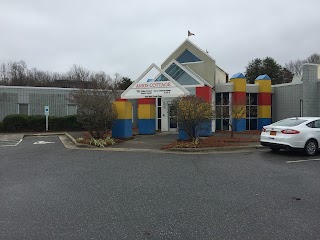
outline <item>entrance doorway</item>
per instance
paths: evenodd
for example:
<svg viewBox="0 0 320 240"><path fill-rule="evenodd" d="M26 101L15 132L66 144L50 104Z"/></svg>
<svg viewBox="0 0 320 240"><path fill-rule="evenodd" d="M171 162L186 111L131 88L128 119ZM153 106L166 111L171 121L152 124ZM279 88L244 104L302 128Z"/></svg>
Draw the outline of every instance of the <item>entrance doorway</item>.
<svg viewBox="0 0 320 240"><path fill-rule="evenodd" d="M168 107L169 127L169 131L177 131L177 113L176 109L172 103L173 102L168 102Z"/></svg>

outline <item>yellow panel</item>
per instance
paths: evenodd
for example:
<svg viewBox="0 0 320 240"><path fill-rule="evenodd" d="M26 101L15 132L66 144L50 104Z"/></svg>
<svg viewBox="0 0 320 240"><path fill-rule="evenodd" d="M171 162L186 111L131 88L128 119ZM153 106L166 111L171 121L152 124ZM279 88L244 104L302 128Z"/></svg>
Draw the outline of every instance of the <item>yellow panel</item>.
<svg viewBox="0 0 320 240"><path fill-rule="evenodd" d="M255 84L258 84L259 86L259 92L271 93L271 80L257 80L256 79Z"/></svg>
<svg viewBox="0 0 320 240"><path fill-rule="evenodd" d="M271 106L258 106L258 118L271 118Z"/></svg>
<svg viewBox="0 0 320 240"><path fill-rule="evenodd" d="M114 102L115 105L117 109L117 115L118 113L117 119L132 119L132 103L130 102L121 101L117 102Z"/></svg>
<svg viewBox="0 0 320 240"><path fill-rule="evenodd" d="M156 112L155 105L153 104L140 104L138 107L138 119L155 119L156 117Z"/></svg>
<svg viewBox="0 0 320 240"><path fill-rule="evenodd" d="M236 78L232 79L229 81L234 83L234 87L233 88L234 92L246 92L246 79L244 78Z"/></svg>

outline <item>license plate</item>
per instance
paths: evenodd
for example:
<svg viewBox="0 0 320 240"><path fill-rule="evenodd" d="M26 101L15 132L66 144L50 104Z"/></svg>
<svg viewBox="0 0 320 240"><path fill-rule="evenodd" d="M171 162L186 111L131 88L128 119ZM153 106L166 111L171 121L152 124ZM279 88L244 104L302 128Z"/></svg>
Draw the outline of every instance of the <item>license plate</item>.
<svg viewBox="0 0 320 240"><path fill-rule="evenodd" d="M276 134L276 132L275 131L271 131L270 134L271 135L275 136Z"/></svg>

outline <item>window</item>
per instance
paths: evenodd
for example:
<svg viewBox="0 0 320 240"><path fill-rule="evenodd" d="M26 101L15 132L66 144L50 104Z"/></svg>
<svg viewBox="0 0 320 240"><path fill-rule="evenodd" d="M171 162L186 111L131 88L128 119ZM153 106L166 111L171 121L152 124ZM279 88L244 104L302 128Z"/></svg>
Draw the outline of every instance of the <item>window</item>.
<svg viewBox="0 0 320 240"><path fill-rule="evenodd" d="M282 126L291 127L300 125L302 123L307 121L307 120L296 118L292 118L288 119L284 119L279 121L272 124L272 126Z"/></svg>
<svg viewBox="0 0 320 240"><path fill-rule="evenodd" d="M20 114L29 115L29 104L17 104L19 105L18 109L18 113Z"/></svg>
<svg viewBox="0 0 320 240"><path fill-rule="evenodd" d="M161 98L157 98L157 130L161 130L161 125L162 109L162 100Z"/></svg>
<svg viewBox="0 0 320 240"><path fill-rule="evenodd" d="M257 93L246 93L246 129L249 130L257 130L257 121L258 101L258 97Z"/></svg>
<svg viewBox="0 0 320 240"><path fill-rule="evenodd" d="M187 49L176 59L179 63L186 63L197 62L201 62L202 60L192 53Z"/></svg>
<svg viewBox="0 0 320 240"><path fill-rule="evenodd" d="M230 112L230 105L229 107L230 98L229 93L216 93L216 113L215 111L216 117L216 130L229 130Z"/></svg>
<svg viewBox="0 0 320 240"><path fill-rule="evenodd" d="M67 107L67 115L76 115L77 113L77 106L74 104L68 104Z"/></svg>
<svg viewBox="0 0 320 240"><path fill-rule="evenodd" d="M191 76L182 69L177 65L174 63L172 63L165 71L167 74L180 84L183 85L200 85L198 81L197 81Z"/></svg>

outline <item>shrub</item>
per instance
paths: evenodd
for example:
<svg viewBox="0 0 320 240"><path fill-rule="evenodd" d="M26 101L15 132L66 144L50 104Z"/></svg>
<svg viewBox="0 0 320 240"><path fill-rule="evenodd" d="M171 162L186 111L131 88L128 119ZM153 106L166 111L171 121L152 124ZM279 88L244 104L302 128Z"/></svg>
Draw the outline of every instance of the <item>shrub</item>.
<svg viewBox="0 0 320 240"><path fill-rule="evenodd" d="M33 116L15 114L13 115L9 115L4 118L1 129L4 131L9 131L13 132L22 131L46 131L46 120L45 116L39 115L31 115ZM82 130L81 126L78 122L76 116L69 116L61 117L49 116L48 121L49 119L49 131L67 131Z"/></svg>
<svg viewBox="0 0 320 240"><path fill-rule="evenodd" d="M15 114L11 115L7 115L3 120L4 127L6 131L22 131L27 129L28 127L28 115L24 115Z"/></svg>
<svg viewBox="0 0 320 240"><path fill-rule="evenodd" d="M2 122L0 122L0 132L4 132L5 131L4 127L4 123Z"/></svg>
<svg viewBox="0 0 320 240"><path fill-rule="evenodd" d="M104 139L99 139L91 138L88 142L89 144L97 147L101 147L102 148L110 145L114 145L115 143L114 139L109 136L108 136Z"/></svg>

